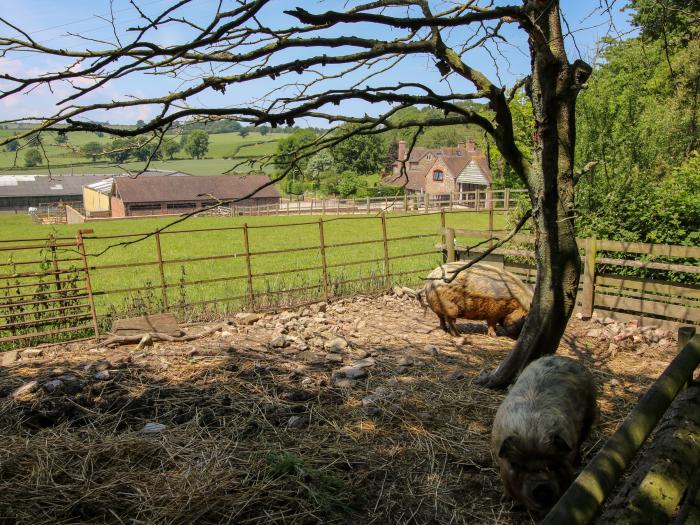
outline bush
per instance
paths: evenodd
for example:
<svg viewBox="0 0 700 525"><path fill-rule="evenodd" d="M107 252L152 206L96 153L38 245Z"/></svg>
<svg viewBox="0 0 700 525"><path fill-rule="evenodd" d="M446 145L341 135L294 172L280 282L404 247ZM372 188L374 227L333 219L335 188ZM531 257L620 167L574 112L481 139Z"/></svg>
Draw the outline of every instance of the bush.
<svg viewBox="0 0 700 525"><path fill-rule="evenodd" d="M33 167L39 165L43 163L43 156L37 148L32 148L27 150L24 157L25 167Z"/></svg>

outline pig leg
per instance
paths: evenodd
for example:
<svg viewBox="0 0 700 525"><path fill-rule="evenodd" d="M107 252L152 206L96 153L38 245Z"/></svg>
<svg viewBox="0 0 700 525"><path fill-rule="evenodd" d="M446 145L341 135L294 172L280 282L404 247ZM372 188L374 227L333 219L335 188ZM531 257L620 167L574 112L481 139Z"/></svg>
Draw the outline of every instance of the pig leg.
<svg viewBox="0 0 700 525"><path fill-rule="evenodd" d="M455 319L448 319L449 331L450 334L454 336L460 336L460 334L457 328L455 323Z"/></svg>
<svg viewBox="0 0 700 525"><path fill-rule="evenodd" d="M520 311L514 311L509 314L503 319L501 323L509 337L514 338L518 337L525 319L525 315Z"/></svg>
<svg viewBox="0 0 700 525"><path fill-rule="evenodd" d="M487 322L488 327L487 330L487 335L491 337L496 337L496 321L492 319L488 319Z"/></svg>
<svg viewBox="0 0 700 525"><path fill-rule="evenodd" d="M450 331L445 321L445 319L444 317L440 315L439 318L440 324L440 328L445 331L445 332L450 333Z"/></svg>

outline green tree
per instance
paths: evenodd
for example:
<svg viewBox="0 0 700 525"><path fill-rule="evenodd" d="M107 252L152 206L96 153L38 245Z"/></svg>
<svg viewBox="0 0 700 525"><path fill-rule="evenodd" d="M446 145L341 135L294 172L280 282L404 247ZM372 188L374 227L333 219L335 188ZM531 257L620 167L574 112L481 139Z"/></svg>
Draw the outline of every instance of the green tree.
<svg viewBox="0 0 700 525"><path fill-rule="evenodd" d="M17 151L20 147L20 143L16 140L12 140L5 145L5 149L8 151L13 152Z"/></svg>
<svg viewBox="0 0 700 525"><path fill-rule="evenodd" d="M277 148L275 156L275 164L278 174L286 171L295 160L298 159L294 164L296 168L292 173L293 178L303 178L303 175L306 170L309 160L308 156L303 156L308 150L308 146L316 140L316 135L311 129L297 129L292 133L277 142Z"/></svg>
<svg viewBox="0 0 700 525"><path fill-rule="evenodd" d="M64 133L62 133L58 132L55 138L55 143L59 145L67 144L68 140L68 136Z"/></svg>
<svg viewBox="0 0 700 525"><path fill-rule="evenodd" d="M162 150L158 149L156 141L151 141L138 148L134 149L133 154L136 159L141 162L145 162L149 160L162 160Z"/></svg>
<svg viewBox="0 0 700 525"><path fill-rule="evenodd" d="M386 155L386 147L382 138L378 135L365 135L355 134L331 148L331 155L333 156L335 167L339 172L352 171L360 175L368 175L381 171ZM351 133L357 126L350 125L345 125L340 127L337 133Z"/></svg>
<svg viewBox="0 0 700 525"><path fill-rule="evenodd" d="M309 159L309 161L307 165L306 176L314 182L314 188L318 189L320 187L321 175L324 172L330 169L334 163L334 159L328 150L322 150Z"/></svg>
<svg viewBox="0 0 700 525"><path fill-rule="evenodd" d="M193 158L202 159L208 151L209 145L209 136L207 132L203 130L196 130L183 137L184 141L184 150Z"/></svg>
<svg viewBox="0 0 700 525"><path fill-rule="evenodd" d="M43 157L40 151L36 148L31 148L27 150L24 156L24 162L26 167L33 167L39 165L43 163Z"/></svg>
<svg viewBox="0 0 700 525"><path fill-rule="evenodd" d="M115 163L121 163L127 161L132 154L131 143L127 140L122 138L114 139L109 146L103 150L103 154L107 156L109 160Z"/></svg>
<svg viewBox="0 0 700 525"><path fill-rule="evenodd" d="M168 156L168 159L173 160L176 153L180 151L181 145L176 141L170 138L166 138L161 145L161 150L164 156Z"/></svg>
<svg viewBox="0 0 700 525"><path fill-rule="evenodd" d="M250 131L249 128L245 127L242 127L238 132L241 137L244 138L249 135Z"/></svg>
<svg viewBox="0 0 700 525"><path fill-rule="evenodd" d="M88 142L81 147L81 155L85 157L90 157L92 160L92 162L96 162L98 157L103 154L103 150L102 145L98 142Z"/></svg>
<svg viewBox="0 0 700 525"><path fill-rule="evenodd" d="M261 127L257 128L259 132L263 137L267 135L270 131L270 128L267 126L259 126Z"/></svg>

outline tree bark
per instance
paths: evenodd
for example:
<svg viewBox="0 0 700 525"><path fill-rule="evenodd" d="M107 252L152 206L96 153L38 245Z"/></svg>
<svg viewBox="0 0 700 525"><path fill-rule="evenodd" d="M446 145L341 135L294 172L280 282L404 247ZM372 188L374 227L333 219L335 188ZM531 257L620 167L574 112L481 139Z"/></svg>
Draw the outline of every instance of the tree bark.
<svg viewBox="0 0 700 525"><path fill-rule="evenodd" d="M570 65L565 54L558 2L550 2L543 8L533 7L529 13L533 24L541 33L531 32L529 41L532 66L532 73L526 88L532 103L535 122L533 159L529 169L514 167L527 186L532 206L532 214L536 238L535 247L538 272L531 309L514 348L497 369L480 377L478 383L493 388L503 388L509 385L528 364L539 357L555 353L568 321L574 309L580 274L580 258L576 242L574 222L574 177L575 101L580 88L590 74L591 68L580 60Z"/></svg>

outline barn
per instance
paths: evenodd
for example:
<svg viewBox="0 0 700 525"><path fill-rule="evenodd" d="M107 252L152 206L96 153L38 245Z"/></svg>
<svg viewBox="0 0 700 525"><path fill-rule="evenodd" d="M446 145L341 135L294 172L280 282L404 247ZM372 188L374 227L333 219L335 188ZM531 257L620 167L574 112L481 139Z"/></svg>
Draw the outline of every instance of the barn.
<svg viewBox="0 0 700 525"><path fill-rule="evenodd" d="M233 201L255 194L237 203L241 205L273 204L279 203L280 195L268 175L226 176L215 176L178 177L156 176L132 178L126 177L118 177L114 179L111 192L111 203L112 217L122 217L179 214L192 212L215 204L220 201Z"/></svg>
<svg viewBox="0 0 700 525"><path fill-rule="evenodd" d="M81 203L83 196L83 186L107 180L113 176L108 174L64 175L51 175L29 174L27 175L0 175L0 210L5 211L12 210L26 212L29 207L41 208L59 203Z"/></svg>

